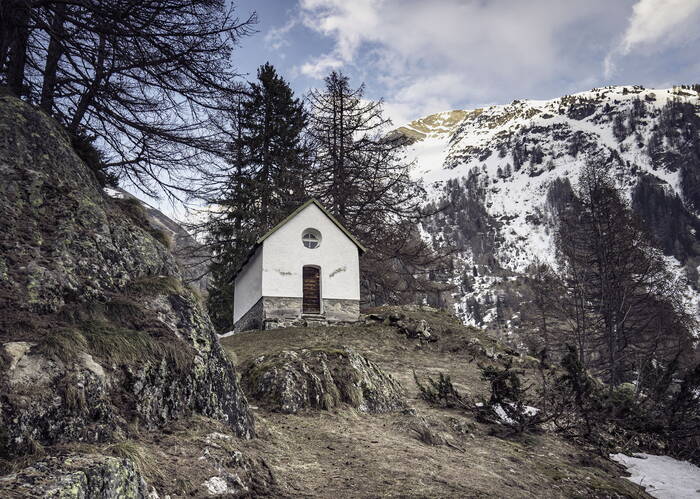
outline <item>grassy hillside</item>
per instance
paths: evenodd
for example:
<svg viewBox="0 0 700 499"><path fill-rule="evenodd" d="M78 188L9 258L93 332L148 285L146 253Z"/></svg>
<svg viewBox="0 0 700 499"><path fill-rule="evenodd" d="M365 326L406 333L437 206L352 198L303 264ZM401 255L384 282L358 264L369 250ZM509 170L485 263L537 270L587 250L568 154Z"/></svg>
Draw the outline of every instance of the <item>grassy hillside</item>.
<svg viewBox="0 0 700 499"><path fill-rule="evenodd" d="M402 383L409 409L382 415L368 415L347 407L289 415L264 410L252 401L260 438L245 445L264 455L281 488L291 495L326 497L396 495L416 497L647 497L644 492L621 477L622 471L617 465L566 442L555 434L546 432L510 438L498 437L492 426L477 422L473 415L463 410L434 408L420 398L413 374L435 376L441 372L449 373L457 389L474 397L486 395L487 385L481 380L478 364L501 364L509 355L503 347L479 330L462 326L452 316L432 310L414 310L406 313L411 320L425 320L436 342L408 338L386 320L348 327L296 328L248 332L225 338L222 343L238 364L244 364L261 355L269 355L282 350L353 348ZM515 357L514 363L533 375L531 359ZM397 309L378 309L378 318L387 317Z"/></svg>

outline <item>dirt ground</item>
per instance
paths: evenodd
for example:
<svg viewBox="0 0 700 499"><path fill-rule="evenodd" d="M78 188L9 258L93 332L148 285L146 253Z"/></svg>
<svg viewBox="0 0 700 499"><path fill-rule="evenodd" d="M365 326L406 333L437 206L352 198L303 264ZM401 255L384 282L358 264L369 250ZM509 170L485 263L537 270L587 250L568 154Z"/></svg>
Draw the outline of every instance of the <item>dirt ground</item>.
<svg viewBox="0 0 700 499"><path fill-rule="evenodd" d="M349 407L334 411L310 411L304 414L288 415L270 412L254 407L259 438L239 444L243 453L263 457L278 481L279 494L300 497L647 497L642 489L622 478L623 471L618 465L581 449L550 433L531 434L519 437L504 438L494 435L493 428L478 422L466 411L433 408L419 398L413 372L422 377L442 372L449 373L458 389L475 397L485 393L486 387L480 379L477 363L490 360L475 358L462 347L470 337L479 337L481 344L498 346L481 332L456 325L448 317L431 317L432 322L442 321L439 342L422 344L397 333L397 328L382 324L346 327L295 328L243 333L226 338L221 342L238 364L261 355L285 349L342 346L353 348L400 381L412 410L382 415L362 414ZM425 444L419 437L419 431L426 428L437 437L438 445Z"/></svg>
<svg viewBox="0 0 700 499"><path fill-rule="evenodd" d="M486 385L480 378L478 363L496 362L505 349L482 331L463 327L448 315L431 312L417 317L427 320L439 341L423 344L400 333L396 327L381 323L342 327L295 328L241 333L224 339L221 343L238 366L253 358L285 349L351 347L402 383L408 409L380 415L365 414L345 405L331 411L316 410L290 415L266 411L250 398L256 422L257 439L242 440L232 435L224 423L199 416L179 420L157 431L134 427L125 441L113 443L56 445L16 461L11 467L20 469L47 456L96 454L130 458L161 497L203 497L212 495L212 479L229 484L221 497L320 497L324 498L369 497L494 497L499 498L648 497L641 488L622 478L624 470L614 462L581 449L551 431L506 438L495 427L477 422L472 413L459 409L438 409L420 399L413 371L421 378L442 372L450 375L457 389L475 398L486 394ZM519 367L526 367L532 359L518 358ZM475 337L482 351L474 354Z"/></svg>

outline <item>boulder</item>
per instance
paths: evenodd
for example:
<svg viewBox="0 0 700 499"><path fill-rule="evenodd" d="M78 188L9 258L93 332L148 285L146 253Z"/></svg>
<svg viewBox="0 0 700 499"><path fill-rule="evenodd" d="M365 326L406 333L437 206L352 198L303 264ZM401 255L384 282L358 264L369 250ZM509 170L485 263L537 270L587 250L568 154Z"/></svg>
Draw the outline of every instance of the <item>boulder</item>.
<svg viewBox="0 0 700 499"><path fill-rule="evenodd" d="M95 442L122 438L131 425L148 429L157 428L177 418L195 412L227 422L238 436L254 436L254 422L230 361L219 344L210 321L196 294L182 283L180 271L164 241L141 221L140 204L105 196L90 170L75 154L63 129L47 115L12 97L0 96L0 312L0 459L29 452L41 445L75 441Z"/></svg>
<svg viewBox="0 0 700 499"><path fill-rule="evenodd" d="M132 462L128 459L112 457L94 454L46 458L18 472L0 478L0 488L4 497L17 498L64 498L137 499L159 497L156 493L149 495L149 487Z"/></svg>
<svg viewBox="0 0 700 499"><path fill-rule="evenodd" d="M410 339L418 339L422 341L433 342L438 341L439 335L429 325L427 320L411 316L417 312L424 313L438 313L439 311L431 307L425 306L408 305L402 307L402 310L389 309L368 314L365 318L366 323L373 323L380 322L397 328L399 333L405 335Z"/></svg>
<svg viewBox="0 0 700 499"><path fill-rule="evenodd" d="M350 348L340 347L336 349L315 349L287 350L271 355L263 355L245 364L242 371L242 383L247 393L267 409L285 413L297 413L306 409L316 409L329 410L347 404L365 413L383 413L406 408L401 386L395 379L381 370L378 366Z"/></svg>
<svg viewBox="0 0 700 499"><path fill-rule="evenodd" d="M396 321L395 325L399 328L399 332L404 334L409 338L414 338L423 341L434 342L438 340L437 335L432 332L426 320L422 319L418 320L407 318Z"/></svg>

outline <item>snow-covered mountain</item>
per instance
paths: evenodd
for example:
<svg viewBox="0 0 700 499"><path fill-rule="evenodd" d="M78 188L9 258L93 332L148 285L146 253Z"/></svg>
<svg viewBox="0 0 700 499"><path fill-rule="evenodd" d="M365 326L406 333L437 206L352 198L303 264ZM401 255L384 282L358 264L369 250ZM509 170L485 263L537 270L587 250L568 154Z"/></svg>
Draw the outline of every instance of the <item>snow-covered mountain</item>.
<svg viewBox="0 0 700 499"><path fill-rule="evenodd" d="M670 266L690 279L688 306L697 307L700 248L700 85L648 90L640 86L606 87L546 101L524 100L470 111L460 110L433 114L397 129L412 142L411 149L417 161L413 174L422 179L428 188L431 203L449 207L424 225L425 232L437 245L449 240L460 248L451 280L459 286L453 296L456 313L467 323L488 324L497 320L504 330L519 323L519 277L535 259L553 264L556 209L576 185L581 167L594 156L609 159L616 181L667 257Z"/></svg>

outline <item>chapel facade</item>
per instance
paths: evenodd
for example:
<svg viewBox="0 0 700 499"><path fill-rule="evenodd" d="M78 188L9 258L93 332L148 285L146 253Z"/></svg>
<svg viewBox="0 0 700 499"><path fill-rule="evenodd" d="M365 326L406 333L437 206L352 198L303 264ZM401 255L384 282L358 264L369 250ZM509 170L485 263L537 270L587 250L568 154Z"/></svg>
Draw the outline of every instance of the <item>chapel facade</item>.
<svg viewBox="0 0 700 499"><path fill-rule="evenodd" d="M366 250L359 241L316 200L311 199L299 207L290 215L260 238L244 263L235 275L234 304L234 330L238 332L253 329L267 329L307 322L331 323L356 321L359 317L360 288L359 258Z"/></svg>

